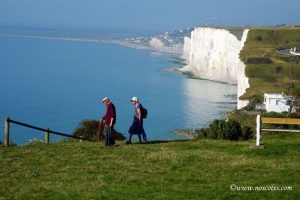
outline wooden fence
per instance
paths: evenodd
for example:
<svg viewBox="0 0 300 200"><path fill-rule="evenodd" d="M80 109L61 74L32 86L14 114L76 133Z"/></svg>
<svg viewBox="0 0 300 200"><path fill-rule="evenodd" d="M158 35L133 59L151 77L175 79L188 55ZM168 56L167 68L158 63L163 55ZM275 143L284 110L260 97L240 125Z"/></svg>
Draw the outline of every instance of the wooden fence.
<svg viewBox="0 0 300 200"><path fill-rule="evenodd" d="M57 135L63 136L76 139L85 140L93 142L95 142L95 140L92 140L88 138L80 137L67 134L61 133L54 131L53 131L48 128L45 129L30 125L20 122L14 121L7 117L6 119L5 117L5 123L4 140L4 144L7 148L9 145L9 137L10 133L9 131L10 123L12 123L26 127L33 129L40 130L38 131L43 131L45 134L44 141L45 143L49 143L49 138L50 140L49 134L51 133Z"/></svg>
<svg viewBox="0 0 300 200"><path fill-rule="evenodd" d="M261 131L270 131L287 132L300 132L300 130L298 129L288 129L270 128L261 128L261 124L294 124L299 125L300 123L300 119L284 118L261 118L260 115L257 115L256 126L256 146L260 146Z"/></svg>

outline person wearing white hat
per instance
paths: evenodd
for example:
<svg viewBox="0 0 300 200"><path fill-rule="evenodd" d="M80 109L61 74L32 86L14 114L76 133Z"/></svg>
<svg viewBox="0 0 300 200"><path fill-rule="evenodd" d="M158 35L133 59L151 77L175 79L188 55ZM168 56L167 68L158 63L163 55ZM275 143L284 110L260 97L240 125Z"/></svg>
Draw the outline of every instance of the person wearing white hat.
<svg viewBox="0 0 300 200"><path fill-rule="evenodd" d="M140 145L142 143L141 136L142 135L145 142L147 142L146 135L144 130L143 125L142 108L143 109L142 105L139 101L137 97L132 97L131 101L135 108L134 109L133 123L132 124L129 129L129 137L128 141L124 142L127 144L131 144L132 135L135 134L139 135L138 136L139 141Z"/></svg>
<svg viewBox="0 0 300 200"><path fill-rule="evenodd" d="M113 127L116 122L116 110L114 104L111 102L110 101L108 97L104 97L102 100L103 104L108 107L107 108L106 114L99 120L100 122L105 121L105 125L104 129L103 134L105 138L104 143L105 146L111 146L115 144L115 142L112 136Z"/></svg>

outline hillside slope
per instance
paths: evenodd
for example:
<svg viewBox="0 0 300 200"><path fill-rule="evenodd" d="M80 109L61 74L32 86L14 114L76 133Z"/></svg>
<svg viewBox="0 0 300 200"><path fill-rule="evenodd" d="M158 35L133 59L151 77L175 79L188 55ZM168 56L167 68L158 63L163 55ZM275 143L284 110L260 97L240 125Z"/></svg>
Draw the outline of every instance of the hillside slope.
<svg viewBox="0 0 300 200"><path fill-rule="evenodd" d="M238 103L237 108L245 107L250 100L263 101L263 94L266 92L276 92L281 93L292 83L297 86L299 85L300 74L299 65L299 57L283 54L277 51L279 49L290 49L294 47L300 46L300 27L246 28L230 28L198 27L185 37L183 57L187 60L188 64L181 70L191 72L197 77L211 80L238 84Z"/></svg>
<svg viewBox="0 0 300 200"><path fill-rule="evenodd" d="M300 62L299 56L286 55L279 52L280 49L290 49L294 47L300 46L300 27L283 27L279 28L251 28L246 41L244 47L240 53L240 58L246 65L245 75L249 78L249 83L250 87L246 90L246 93L241 96L240 99L256 99L263 102L263 95L265 92L269 92L279 93L284 92L287 87L292 83L298 88L300 85ZM268 58L271 62L265 62Z"/></svg>

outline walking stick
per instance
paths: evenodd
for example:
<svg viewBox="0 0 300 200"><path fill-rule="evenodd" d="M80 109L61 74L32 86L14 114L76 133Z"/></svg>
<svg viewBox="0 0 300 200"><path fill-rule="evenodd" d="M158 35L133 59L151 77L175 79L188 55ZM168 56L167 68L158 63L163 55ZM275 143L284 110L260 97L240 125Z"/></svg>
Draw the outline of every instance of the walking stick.
<svg viewBox="0 0 300 200"><path fill-rule="evenodd" d="M98 127L98 131L97 129L98 135L98 143L100 140L100 134L102 133L100 133L102 122L99 122Z"/></svg>

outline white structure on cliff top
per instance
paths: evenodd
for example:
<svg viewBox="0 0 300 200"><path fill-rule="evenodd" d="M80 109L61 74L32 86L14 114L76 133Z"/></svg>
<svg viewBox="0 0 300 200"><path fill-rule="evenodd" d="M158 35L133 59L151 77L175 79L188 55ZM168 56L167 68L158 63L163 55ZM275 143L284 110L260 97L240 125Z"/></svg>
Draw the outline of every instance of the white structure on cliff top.
<svg viewBox="0 0 300 200"><path fill-rule="evenodd" d="M294 55L300 55L300 53L297 53L297 47L293 47L295 48L291 48L290 53Z"/></svg>
<svg viewBox="0 0 300 200"><path fill-rule="evenodd" d="M288 111L290 107L287 99L286 100L282 94L274 93L265 93L264 96L264 100L265 108L267 112L281 112Z"/></svg>
<svg viewBox="0 0 300 200"><path fill-rule="evenodd" d="M246 90L249 86L248 79L245 75L245 65L239 58L239 54L243 47L246 40L249 29L244 29L242 38L239 41L236 36L232 34L227 30L223 29L218 29L210 27L197 27L195 30L191 32L191 38L185 37L184 40L184 47L183 58L187 59L188 65L182 68L182 71L190 71L197 77L232 84L238 84L238 89L237 93L238 99L238 103L237 108L241 108L247 105L248 101L239 100L239 97L244 94Z"/></svg>

